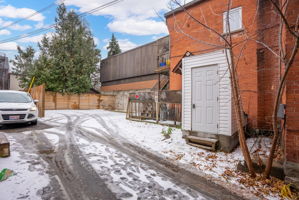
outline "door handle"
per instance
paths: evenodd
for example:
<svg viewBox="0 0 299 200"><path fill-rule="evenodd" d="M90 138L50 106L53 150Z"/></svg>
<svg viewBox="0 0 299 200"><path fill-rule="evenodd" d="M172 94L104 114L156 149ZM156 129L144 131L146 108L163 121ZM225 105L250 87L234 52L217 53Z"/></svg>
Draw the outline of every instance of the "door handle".
<svg viewBox="0 0 299 200"><path fill-rule="evenodd" d="M192 108L195 109L195 104L192 104Z"/></svg>

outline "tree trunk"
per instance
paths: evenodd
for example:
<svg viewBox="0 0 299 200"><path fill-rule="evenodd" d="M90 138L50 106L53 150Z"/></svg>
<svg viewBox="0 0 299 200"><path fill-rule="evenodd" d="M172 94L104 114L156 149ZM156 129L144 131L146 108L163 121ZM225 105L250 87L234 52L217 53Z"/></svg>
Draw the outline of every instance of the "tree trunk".
<svg viewBox="0 0 299 200"><path fill-rule="evenodd" d="M277 113L278 109L282 96L284 89L287 76L294 61L294 59L298 51L299 43L299 38L297 37L296 39L295 46L294 46L290 57L288 62L285 65L285 69L286 69L280 82L279 88L275 99L274 110L272 119L272 123L274 134L273 140L269 155L267 162L266 167L264 174L264 177L267 178L271 175L270 174L274 158L274 154L276 149L279 136L279 134L277 124L278 120L277 119Z"/></svg>
<svg viewBox="0 0 299 200"><path fill-rule="evenodd" d="M237 119L237 123L239 139L241 149L247 166L250 174L252 177L256 177L253 165L246 141L245 133L243 127L243 115L241 102L238 84L237 75L236 69L234 63L233 53L231 48L229 48L231 68L230 66L231 81L231 85L233 94L233 100L234 108Z"/></svg>

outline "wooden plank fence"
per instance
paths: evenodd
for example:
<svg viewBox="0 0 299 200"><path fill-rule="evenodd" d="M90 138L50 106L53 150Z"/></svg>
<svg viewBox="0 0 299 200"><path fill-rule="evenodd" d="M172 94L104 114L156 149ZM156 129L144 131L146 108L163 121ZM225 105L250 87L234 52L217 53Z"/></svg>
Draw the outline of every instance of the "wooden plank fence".
<svg viewBox="0 0 299 200"><path fill-rule="evenodd" d="M81 94L62 94L54 92L46 92L45 95L45 109L48 110L58 110L79 109L83 110L94 109L99 109L100 107L101 95L99 94L91 94L87 93Z"/></svg>
<svg viewBox="0 0 299 200"><path fill-rule="evenodd" d="M116 98L115 95L103 95L94 93L72 94L64 94L53 92L45 91L45 85L41 85L32 88L30 92L33 99L38 100L37 106L39 110L39 117L45 117L45 110L60 110L79 109L83 110L98 109L115 110L115 102Z"/></svg>
<svg viewBox="0 0 299 200"><path fill-rule="evenodd" d="M39 112L39 117L44 117L45 115L45 85L41 85L39 86L38 86L31 88L30 93L32 97L34 100L38 100L38 103L36 104L38 108Z"/></svg>

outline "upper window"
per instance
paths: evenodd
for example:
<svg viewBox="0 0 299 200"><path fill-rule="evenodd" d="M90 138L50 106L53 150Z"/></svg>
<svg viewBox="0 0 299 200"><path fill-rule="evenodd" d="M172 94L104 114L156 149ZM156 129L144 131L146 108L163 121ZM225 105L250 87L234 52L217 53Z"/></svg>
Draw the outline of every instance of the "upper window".
<svg viewBox="0 0 299 200"><path fill-rule="evenodd" d="M242 8L240 7L232 9L229 12L229 20L230 32L233 32L242 29ZM227 12L224 12L223 15L223 29L224 33L225 33L229 32L228 25L227 16Z"/></svg>

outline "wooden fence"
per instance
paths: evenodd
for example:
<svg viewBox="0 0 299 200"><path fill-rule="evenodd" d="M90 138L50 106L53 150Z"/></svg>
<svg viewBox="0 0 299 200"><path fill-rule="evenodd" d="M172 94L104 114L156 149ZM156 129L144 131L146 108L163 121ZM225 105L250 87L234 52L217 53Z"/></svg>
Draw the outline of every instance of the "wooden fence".
<svg viewBox="0 0 299 200"><path fill-rule="evenodd" d="M160 91L158 92L152 92L132 93L129 95L127 111L127 119L150 120L154 120L161 123L169 121L174 122L173 124L175 125L179 122L181 122L182 108L181 100L182 98L181 91Z"/></svg>
<svg viewBox="0 0 299 200"><path fill-rule="evenodd" d="M101 95L99 94L91 94L87 93L81 94L62 94L54 92L46 92L45 95L45 109L48 110L59 110L76 109L80 109L84 110L91 109L99 109L100 107L100 101Z"/></svg>
<svg viewBox="0 0 299 200"><path fill-rule="evenodd" d="M38 103L36 104L38 108L39 112L39 117L44 117L45 115L45 85L41 85L39 86L38 86L31 88L30 93L32 97L34 100L38 100Z"/></svg>
<svg viewBox="0 0 299 200"><path fill-rule="evenodd" d="M114 95L101 95L100 102L100 109L109 110L115 110L116 104L115 106L116 102L116 96Z"/></svg>
<svg viewBox="0 0 299 200"><path fill-rule="evenodd" d="M32 88L30 92L31 95L34 100L38 100L37 106L39 110L39 117L45 117L45 110L59 110L78 109L85 110L94 109L98 109L115 110L115 101L116 97L113 95L102 95L94 93L74 94L64 94L53 92L45 91L45 85L41 85Z"/></svg>

